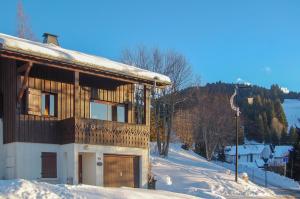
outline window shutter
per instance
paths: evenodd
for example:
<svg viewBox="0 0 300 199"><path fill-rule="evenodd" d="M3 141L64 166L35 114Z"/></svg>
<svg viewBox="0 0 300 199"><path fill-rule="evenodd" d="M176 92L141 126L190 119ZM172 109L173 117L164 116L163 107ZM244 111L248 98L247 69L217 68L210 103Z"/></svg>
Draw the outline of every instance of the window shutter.
<svg viewBox="0 0 300 199"><path fill-rule="evenodd" d="M41 158L42 162L42 167L41 174L42 178L57 178L57 155L56 153L48 152L42 152Z"/></svg>
<svg viewBox="0 0 300 199"><path fill-rule="evenodd" d="M26 99L27 105L27 113L32 115L36 115L40 116L41 114L41 91L36 89L28 88L27 93L27 101Z"/></svg>

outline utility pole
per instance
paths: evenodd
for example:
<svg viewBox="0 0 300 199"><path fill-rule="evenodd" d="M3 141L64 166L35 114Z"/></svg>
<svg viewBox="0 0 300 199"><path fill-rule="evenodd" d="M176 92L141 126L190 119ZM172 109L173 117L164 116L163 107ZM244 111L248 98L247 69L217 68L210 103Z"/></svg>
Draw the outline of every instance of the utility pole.
<svg viewBox="0 0 300 199"><path fill-rule="evenodd" d="M236 115L236 155L235 170L235 181L238 182L238 146L239 142L238 138L239 130L239 125L238 121L239 113L239 108L237 108Z"/></svg>
<svg viewBox="0 0 300 199"><path fill-rule="evenodd" d="M244 89L242 88L250 88L250 86L248 85L242 86L236 85L235 88L234 94L231 96L230 101L231 107L236 113L235 117L236 121L236 145L235 168L235 182L238 182L238 148L239 142L238 138L239 130L239 118L241 111L240 113L240 109L237 105L238 88ZM253 101L253 98L251 97L249 98L248 99L248 104L252 105ZM236 105L234 105L234 98L236 98L235 103Z"/></svg>
<svg viewBox="0 0 300 199"><path fill-rule="evenodd" d="M239 145L238 137L239 129L238 131L239 126L238 121L239 113L240 115L239 107L235 106L234 103L234 98L237 96L238 92L238 86L236 86L235 89L234 94L231 96L230 101L231 107L235 112L236 110L235 120L236 118L236 145L235 162L235 182L238 182L238 143ZM237 101L236 99L236 103L237 105Z"/></svg>

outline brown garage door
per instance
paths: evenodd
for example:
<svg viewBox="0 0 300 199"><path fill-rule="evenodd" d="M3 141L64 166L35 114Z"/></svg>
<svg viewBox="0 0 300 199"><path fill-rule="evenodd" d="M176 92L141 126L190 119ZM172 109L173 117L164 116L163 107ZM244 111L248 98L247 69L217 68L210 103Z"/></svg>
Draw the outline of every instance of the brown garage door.
<svg viewBox="0 0 300 199"><path fill-rule="evenodd" d="M139 157L137 156L114 155L110 154L105 154L104 157L104 186L109 187L119 187L123 186L128 187L133 187L138 188L139 186Z"/></svg>

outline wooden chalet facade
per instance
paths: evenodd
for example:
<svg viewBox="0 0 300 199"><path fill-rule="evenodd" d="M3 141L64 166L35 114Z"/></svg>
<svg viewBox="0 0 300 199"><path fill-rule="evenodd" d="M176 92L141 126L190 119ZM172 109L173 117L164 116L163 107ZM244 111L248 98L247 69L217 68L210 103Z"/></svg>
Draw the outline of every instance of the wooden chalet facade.
<svg viewBox="0 0 300 199"><path fill-rule="evenodd" d="M150 135L150 92L153 85L166 86L170 84L170 80L165 76L102 58L64 49L58 46L57 37L46 33L44 43L34 42L6 35L0 33L0 138L0 159L0 178L8 179L15 178L22 178L76 184L81 183L94 185L113 186L145 187L147 183L148 167L148 147Z"/></svg>

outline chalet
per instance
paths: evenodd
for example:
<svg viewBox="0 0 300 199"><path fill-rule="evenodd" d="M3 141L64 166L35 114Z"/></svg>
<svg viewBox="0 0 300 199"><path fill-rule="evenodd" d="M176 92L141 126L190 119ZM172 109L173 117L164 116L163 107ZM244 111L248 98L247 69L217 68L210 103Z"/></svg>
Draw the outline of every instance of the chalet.
<svg viewBox="0 0 300 199"><path fill-rule="evenodd" d="M59 46L57 36L46 33L42 43L27 40L3 34L0 35L0 179L9 179L20 178L57 183L84 184L117 187L123 186L134 187L146 187L149 167L150 109L150 92L153 86L164 87L171 84L169 77L148 71L100 57L65 49Z"/></svg>
<svg viewBox="0 0 300 199"><path fill-rule="evenodd" d="M261 144L245 144L243 145L239 145L238 148L238 161L241 163L253 163L253 165L255 165L259 167L263 165L264 164L262 158L262 153L265 147L270 147L269 145ZM227 146L224 151L225 155L225 160L230 163L234 163L235 161L236 155L236 146Z"/></svg>

